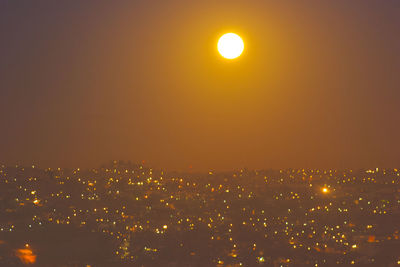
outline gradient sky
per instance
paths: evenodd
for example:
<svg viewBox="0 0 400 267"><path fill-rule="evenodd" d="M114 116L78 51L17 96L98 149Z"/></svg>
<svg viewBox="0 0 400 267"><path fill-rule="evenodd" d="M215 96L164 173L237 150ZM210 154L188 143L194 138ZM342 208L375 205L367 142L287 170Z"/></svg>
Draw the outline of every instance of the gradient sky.
<svg viewBox="0 0 400 267"><path fill-rule="evenodd" d="M223 170L244 167L252 168L311 167L321 168L400 167L400 1L207 1L66 1L29 1L1 0L0 6L0 162L8 164L38 164L43 167L96 167L109 160L120 159L138 162L145 160L147 165L174 170L187 170L191 164L195 170ZM245 51L237 61L227 61L219 56L216 47L218 38L225 32L237 32L245 41Z"/></svg>

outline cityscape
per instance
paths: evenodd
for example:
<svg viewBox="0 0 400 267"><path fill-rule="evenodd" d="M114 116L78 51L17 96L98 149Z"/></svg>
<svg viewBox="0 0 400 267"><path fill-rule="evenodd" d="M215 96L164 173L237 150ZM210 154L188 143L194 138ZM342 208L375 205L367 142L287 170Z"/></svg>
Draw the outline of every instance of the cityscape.
<svg viewBox="0 0 400 267"><path fill-rule="evenodd" d="M256 266L400 266L400 232L400 170L375 168L359 170L309 169L255 170L241 169L229 172L180 173L157 170L144 165L121 161L113 161L96 169L84 169L42 168L35 166L0 166L0 266Z"/></svg>
<svg viewBox="0 0 400 267"><path fill-rule="evenodd" d="M40 0L32 1L0 0L0 267L332 267L400 267L400 0L331 1L155 0L150 1L68 0Z"/></svg>

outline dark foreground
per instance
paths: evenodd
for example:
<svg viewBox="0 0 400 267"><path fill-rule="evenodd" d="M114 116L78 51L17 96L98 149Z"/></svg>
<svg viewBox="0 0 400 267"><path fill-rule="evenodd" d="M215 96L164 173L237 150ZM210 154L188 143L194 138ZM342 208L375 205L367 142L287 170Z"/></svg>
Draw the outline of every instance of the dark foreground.
<svg viewBox="0 0 400 267"><path fill-rule="evenodd" d="M115 162L94 170L41 169L34 167L0 167L0 266L275 266L400 266L400 171L396 169L346 170L277 170L255 171L242 170L228 173L189 174L167 173L124 162Z"/></svg>

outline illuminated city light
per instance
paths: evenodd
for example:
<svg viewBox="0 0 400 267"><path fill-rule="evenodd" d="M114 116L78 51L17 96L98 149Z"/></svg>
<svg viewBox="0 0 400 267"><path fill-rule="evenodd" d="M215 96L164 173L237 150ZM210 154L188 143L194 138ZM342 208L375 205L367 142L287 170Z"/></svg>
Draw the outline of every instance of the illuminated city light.
<svg viewBox="0 0 400 267"><path fill-rule="evenodd" d="M256 256L252 259L261 264L265 262L288 264L286 258L277 259L272 255L264 256L266 252L263 244L255 238L244 244L238 237L243 229L258 236L268 242L274 239L289 245L290 249L298 251L317 251L319 256L309 256L318 259L318 265L329 265L337 262L324 262L326 254L344 256L348 264L352 261L359 264L359 257L354 255L354 251L369 246L382 246L387 242L399 239L400 229L382 229L380 221L368 218L362 221L353 218L353 214L373 214L378 218L382 216L392 216L400 205L400 201L395 196L399 191L392 183L400 185L400 180L391 173L379 172L379 179L368 179L370 174L352 174L348 171L340 173L333 170L325 176L319 177L316 170L281 170L281 175L277 177L254 172L251 183L239 184L237 180L244 172L240 171L224 175L222 180L217 172L208 180L187 176L170 177L165 172L163 179L155 171L150 178L149 172L142 168L128 171L114 168L110 171L97 169L88 175L66 173L53 180L56 189L50 191L41 189L41 176L37 177L37 183L28 172L24 175L30 186L20 185L22 178L15 181L13 177L8 177L1 173L5 178L0 181L1 186L15 188L15 197L10 198L14 204L4 210L4 215L22 212L29 207L33 212L19 223L12 221L0 225L0 230L11 234L16 230L46 229L49 225L70 225L105 235L109 240L118 244L117 250L112 252L118 261L138 262L143 253L162 255L166 248L147 240L142 246L128 240L137 240L136 236L152 233L160 238L167 238L169 233L183 235L194 233L199 229L206 231L208 241L213 249L224 248L226 252L219 254L214 260L214 265L219 261L229 264L234 260L238 262L247 256L242 247L247 246ZM326 184L319 190L324 194L334 190L328 184L334 185L340 193L327 198L315 191L308 183L312 174L314 185ZM373 185L378 184L385 188L381 193L366 191ZM183 251L194 258L200 254L191 248ZM340 219L321 221L321 218L337 218L339 213L347 216ZM267 203L282 208L275 211L261 203ZM188 248L187 243L183 240L179 240L178 247ZM299 265L305 263L295 257L289 261ZM103 185L101 181L97 176L106 176ZM33 259L29 253L24 253L26 259ZM260 205L249 204L248 200L253 200ZM397 264L398 259L394 257L391 264ZM32 250L28 243L23 249ZM265 176L268 176L268 185L265 185ZM291 186L294 181L298 181L295 187ZM40 192L40 200L35 196ZM35 206L27 205L30 201ZM127 195L131 201L126 201ZM303 207L298 211L297 206ZM46 180L48 186L51 181ZM246 262L241 263L248 266Z"/></svg>
<svg viewBox="0 0 400 267"><path fill-rule="evenodd" d="M15 254L20 260L23 264L34 264L36 261L37 256L36 256L30 248L28 244L27 245L26 243L25 248L16 250L15 253Z"/></svg>

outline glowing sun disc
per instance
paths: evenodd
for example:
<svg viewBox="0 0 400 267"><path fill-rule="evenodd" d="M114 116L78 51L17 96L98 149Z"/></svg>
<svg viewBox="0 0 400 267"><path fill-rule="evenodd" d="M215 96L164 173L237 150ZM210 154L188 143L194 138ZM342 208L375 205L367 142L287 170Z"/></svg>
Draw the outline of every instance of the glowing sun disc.
<svg viewBox="0 0 400 267"><path fill-rule="evenodd" d="M221 55L225 58L229 59L233 59L239 57L242 53L244 49L244 45L243 41L240 36L234 33L227 33L220 37L220 38L218 42L218 50Z"/></svg>

